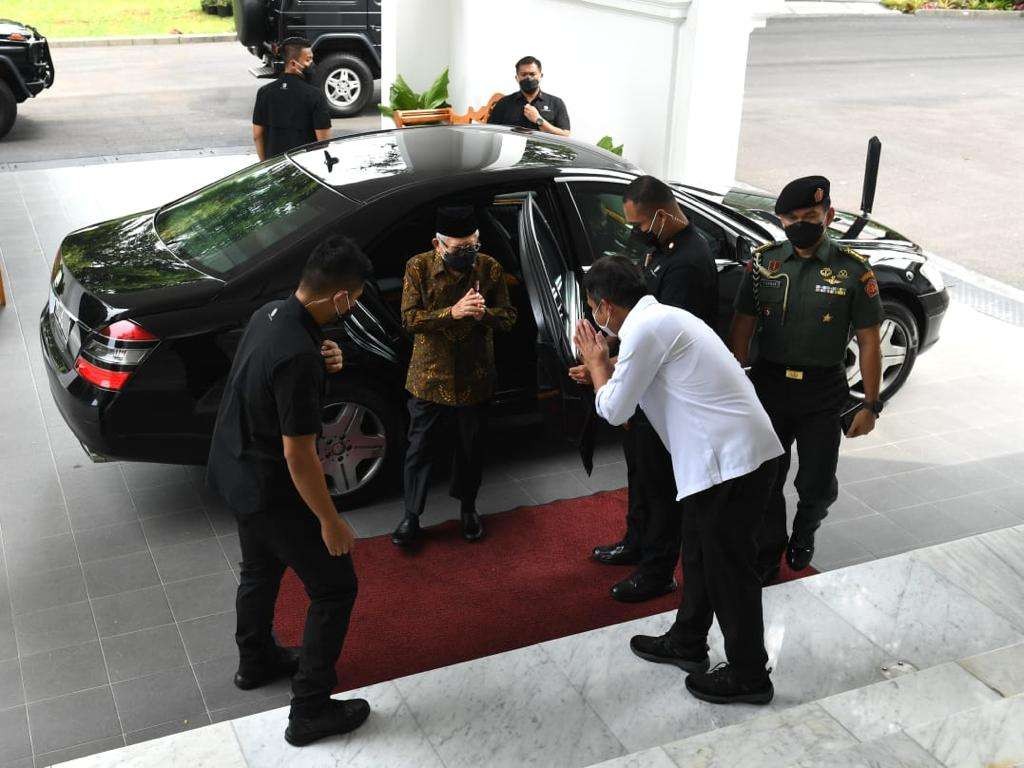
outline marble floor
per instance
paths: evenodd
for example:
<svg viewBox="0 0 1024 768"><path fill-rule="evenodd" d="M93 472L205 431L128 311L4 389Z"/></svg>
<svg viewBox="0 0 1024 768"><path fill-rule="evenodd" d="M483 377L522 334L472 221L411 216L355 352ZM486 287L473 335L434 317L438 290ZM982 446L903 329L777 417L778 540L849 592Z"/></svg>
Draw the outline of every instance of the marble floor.
<svg viewBox="0 0 1024 768"><path fill-rule="evenodd" d="M673 616L662 614L387 682L347 694L368 698L375 711L358 733L300 749L289 747L282 738L288 709L281 708L62 764L74 768L191 766L403 768L407 766L447 768L554 766L561 768L762 768L862 766L932 768L1007 767L1024 764L1024 526L1017 526L841 569L765 590L766 638L777 696L769 707L707 705L688 696L679 670L646 663L629 654L628 639L634 633L663 633ZM711 640L713 663L722 658L722 638L715 625Z"/></svg>

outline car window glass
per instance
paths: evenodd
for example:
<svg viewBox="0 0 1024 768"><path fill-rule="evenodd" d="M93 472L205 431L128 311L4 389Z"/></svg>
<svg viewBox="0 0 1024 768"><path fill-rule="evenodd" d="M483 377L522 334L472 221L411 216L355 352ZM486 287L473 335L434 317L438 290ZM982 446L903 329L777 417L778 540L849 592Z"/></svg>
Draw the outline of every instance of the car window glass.
<svg viewBox="0 0 1024 768"><path fill-rule="evenodd" d="M587 268L595 259L609 255L624 255L641 264L644 256L642 247L630 239L631 228L625 218L622 195L623 185L610 185L606 183L580 182L568 185L578 210L590 245L590 253L581 255L582 267Z"/></svg>
<svg viewBox="0 0 1024 768"><path fill-rule="evenodd" d="M228 278L274 254L279 247L287 245L297 236L307 237L340 216L347 206L344 199L298 169L284 158L278 158L243 170L163 208L157 214L154 221L157 234L178 258L207 273L222 278Z"/></svg>
<svg viewBox="0 0 1024 768"><path fill-rule="evenodd" d="M574 356L576 351L573 339L576 322L582 315L581 293L576 276L570 268L552 228L539 206L533 205L533 221L541 263L564 334L572 349Z"/></svg>

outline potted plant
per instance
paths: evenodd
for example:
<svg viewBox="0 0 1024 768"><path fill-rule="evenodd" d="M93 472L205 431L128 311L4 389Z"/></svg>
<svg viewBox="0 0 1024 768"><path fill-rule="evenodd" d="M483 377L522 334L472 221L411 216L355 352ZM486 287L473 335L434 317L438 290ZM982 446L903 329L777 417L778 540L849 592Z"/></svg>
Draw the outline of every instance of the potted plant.
<svg viewBox="0 0 1024 768"><path fill-rule="evenodd" d="M382 115L393 118L398 126L416 124L451 122L451 109L448 103L449 71L447 67L426 91L418 93L413 90L400 74L390 88L390 105L380 105L379 109Z"/></svg>
<svg viewBox="0 0 1024 768"><path fill-rule="evenodd" d="M622 156L623 152L623 144L615 145L611 135L606 135L601 138L597 144L597 146L618 156Z"/></svg>

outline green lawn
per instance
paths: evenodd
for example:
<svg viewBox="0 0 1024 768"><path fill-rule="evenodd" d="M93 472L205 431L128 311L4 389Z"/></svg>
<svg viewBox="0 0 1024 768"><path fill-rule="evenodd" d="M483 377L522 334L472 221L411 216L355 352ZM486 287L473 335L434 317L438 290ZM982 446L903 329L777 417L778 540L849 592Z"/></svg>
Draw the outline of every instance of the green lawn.
<svg viewBox="0 0 1024 768"><path fill-rule="evenodd" d="M200 0L0 0L0 18L9 18L35 27L48 38L171 34L179 32L184 34L234 31L233 20L203 13L200 8Z"/></svg>

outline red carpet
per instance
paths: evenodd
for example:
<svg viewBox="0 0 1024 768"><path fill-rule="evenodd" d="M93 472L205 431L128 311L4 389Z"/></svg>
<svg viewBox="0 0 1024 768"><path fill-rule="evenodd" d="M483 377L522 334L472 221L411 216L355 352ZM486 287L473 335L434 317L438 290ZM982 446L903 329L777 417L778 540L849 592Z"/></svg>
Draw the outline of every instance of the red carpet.
<svg viewBox="0 0 1024 768"><path fill-rule="evenodd" d="M354 557L361 588L339 666L339 690L351 689L677 608L679 592L639 605L619 604L607 593L612 583L630 574L630 568L598 565L587 557L594 544L613 542L623 533L626 491L621 490L534 507L527 507L484 517L488 537L474 545L464 542L454 521L427 530L423 546L412 555L395 548L387 535L358 541ZM275 627L280 643L299 645L308 601L299 579L288 571L278 600ZM783 563L782 581L809 575L812 569L794 575Z"/></svg>

